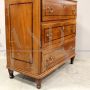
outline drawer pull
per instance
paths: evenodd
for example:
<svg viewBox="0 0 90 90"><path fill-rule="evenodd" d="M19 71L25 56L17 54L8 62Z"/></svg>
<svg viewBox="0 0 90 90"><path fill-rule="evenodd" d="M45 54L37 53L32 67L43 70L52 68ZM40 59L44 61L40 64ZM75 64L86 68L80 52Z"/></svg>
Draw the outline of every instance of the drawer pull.
<svg viewBox="0 0 90 90"><path fill-rule="evenodd" d="M51 60L53 60L51 61L55 60L55 57L52 56L48 59Z"/></svg>
<svg viewBox="0 0 90 90"><path fill-rule="evenodd" d="M76 15L76 11L74 10L73 9L73 14Z"/></svg>
<svg viewBox="0 0 90 90"><path fill-rule="evenodd" d="M51 35L48 34L45 36L49 37Z"/></svg>
<svg viewBox="0 0 90 90"><path fill-rule="evenodd" d="M46 60L48 64L51 64L53 61L54 63L55 57L52 56L50 57Z"/></svg>
<svg viewBox="0 0 90 90"><path fill-rule="evenodd" d="M52 8L48 7L48 9L49 13L53 13L54 12Z"/></svg>
<svg viewBox="0 0 90 90"><path fill-rule="evenodd" d="M52 56L48 59L53 60L53 57Z"/></svg>
<svg viewBox="0 0 90 90"><path fill-rule="evenodd" d="M64 8L67 6L63 5L63 9Z"/></svg>
<svg viewBox="0 0 90 90"><path fill-rule="evenodd" d="M49 40L52 40L52 33L48 34L50 33L47 33L46 36Z"/></svg>
<svg viewBox="0 0 90 90"><path fill-rule="evenodd" d="M66 28L63 26L62 29L63 30Z"/></svg>
<svg viewBox="0 0 90 90"><path fill-rule="evenodd" d="M46 35L47 37L51 37L52 35L52 33L49 34L48 32Z"/></svg>

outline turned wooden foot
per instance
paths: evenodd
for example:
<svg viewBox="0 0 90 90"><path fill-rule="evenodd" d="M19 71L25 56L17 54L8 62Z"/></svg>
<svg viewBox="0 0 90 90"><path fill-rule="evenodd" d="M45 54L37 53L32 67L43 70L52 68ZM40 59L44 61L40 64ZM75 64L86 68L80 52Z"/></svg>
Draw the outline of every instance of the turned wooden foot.
<svg viewBox="0 0 90 90"><path fill-rule="evenodd" d="M41 87L41 79L36 79L37 88L40 89Z"/></svg>
<svg viewBox="0 0 90 90"><path fill-rule="evenodd" d="M73 64L74 62L75 57L72 57L71 60L70 64Z"/></svg>
<svg viewBox="0 0 90 90"><path fill-rule="evenodd" d="M10 79L13 79L14 78L13 71L13 70L8 69Z"/></svg>

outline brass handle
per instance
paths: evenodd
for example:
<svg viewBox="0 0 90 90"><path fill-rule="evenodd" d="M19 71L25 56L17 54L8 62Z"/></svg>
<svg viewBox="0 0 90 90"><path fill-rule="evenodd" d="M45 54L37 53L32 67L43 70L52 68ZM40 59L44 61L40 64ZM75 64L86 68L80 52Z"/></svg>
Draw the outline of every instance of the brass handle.
<svg viewBox="0 0 90 90"><path fill-rule="evenodd" d="M51 35L47 34L45 35L48 37Z"/></svg>
<svg viewBox="0 0 90 90"><path fill-rule="evenodd" d="M50 41L52 38L52 33L47 33L46 36Z"/></svg>
<svg viewBox="0 0 90 90"><path fill-rule="evenodd" d="M51 59L53 59L52 55L49 59L53 60Z"/></svg>
<svg viewBox="0 0 90 90"><path fill-rule="evenodd" d="M73 9L73 14L76 15L76 11L74 10Z"/></svg>
<svg viewBox="0 0 90 90"><path fill-rule="evenodd" d="M53 13L54 11L52 8L48 7L48 9L49 13Z"/></svg>
<svg viewBox="0 0 90 90"><path fill-rule="evenodd" d="M67 6L63 5L63 9L64 8Z"/></svg>
<svg viewBox="0 0 90 90"><path fill-rule="evenodd" d="M48 59L53 60L56 58L52 56Z"/></svg>
<svg viewBox="0 0 90 90"><path fill-rule="evenodd" d="M63 26L62 29L63 30L66 28Z"/></svg>
<svg viewBox="0 0 90 90"><path fill-rule="evenodd" d="M51 57L53 56L49 57L46 61L47 61L46 67L47 67L54 61L55 57Z"/></svg>

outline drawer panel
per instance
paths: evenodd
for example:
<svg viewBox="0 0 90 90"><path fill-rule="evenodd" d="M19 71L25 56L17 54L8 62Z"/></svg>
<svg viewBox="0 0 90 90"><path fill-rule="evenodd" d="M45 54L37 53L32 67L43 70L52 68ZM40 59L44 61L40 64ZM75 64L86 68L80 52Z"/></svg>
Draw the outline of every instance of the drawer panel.
<svg viewBox="0 0 90 90"><path fill-rule="evenodd" d="M64 37L64 41L62 38L58 40L56 40L54 44L52 41L51 45L49 42L49 44L45 44L42 48L42 54L44 54L44 55L49 53L55 50L56 49L60 48L67 42L65 41L70 41L68 40L76 36L77 35L74 34ZM63 40L63 41L62 42L62 40ZM63 46L63 48L64 48L64 47Z"/></svg>
<svg viewBox="0 0 90 90"><path fill-rule="evenodd" d="M68 1L64 1L63 3L63 7L65 12L65 15L68 15L66 16L71 15L76 15L76 10L77 12L76 7L77 9L76 4L76 3Z"/></svg>
<svg viewBox="0 0 90 90"><path fill-rule="evenodd" d="M43 26L42 29L42 45L44 45L48 43L49 44L53 44L51 43L58 41L56 40L63 39L61 41L66 38L64 37L67 36L72 35L76 33L76 24L71 23L66 25L65 24L59 25L58 24L54 25L49 25L51 26L47 25Z"/></svg>
<svg viewBox="0 0 90 90"><path fill-rule="evenodd" d="M54 27L52 28L48 29L50 28L44 29L44 33L45 43L47 43L54 40L59 39L63 36L61 36L62 31L62 27Z"/></svg>
<svg viewBox="0 0 90 90"><path fill-rule="evenodd" d="M56 0L55 2L53 1L47 0L43 0L42 5L42 21L56 20L65 19L71 19L75 18L76 14L76 3L74 2L66 1L62 1Z"/></svg>
<svg viewBox="0 0 90 90"><path fill-rule="evenodd" d="M57 3L49 2L45 2L45 4L43 8L43 15L48 16L53 16L64 15L63 6L63 4L61 3Z"/></svg>
<svg viewBox="0 0 90 90"><path fill-rule="evenodd" d="M74 55L75 57L75 37L71 37L73 38L65 39L65 40L63 45L61 45L58 43L53 46L52 44L50 47L49 49L49 47L44 49L42 52L42 72L44 72L44 71L49 69L58 64L62 62L67 62L65 61L73 57Z"/></svg>
<svg viewBox="0 0 90 90"><path fill-rule="evenodd" d="M75 24L71 24L69 25L63 26L64 30L63 28L64 34L64 36L70 35L71 34L76 33L76 25Z"/></svg>
<svg viewBox="0 0 90 90"><path fill-rule="evenodd" d="M44 55L43 53L42 58L42 72L43 72L48 69L49 69L63 61L64 61L65 56L64 53L63 47L61 47L55 50L50 53Z"/></svg>
<svg viewBox="0 0 90 90"><path fill-rule="evenodd" d="M64 41L64 47L65 53L67 57L71 57L70 56L75 54L75 37L73 37Z"/></svg>

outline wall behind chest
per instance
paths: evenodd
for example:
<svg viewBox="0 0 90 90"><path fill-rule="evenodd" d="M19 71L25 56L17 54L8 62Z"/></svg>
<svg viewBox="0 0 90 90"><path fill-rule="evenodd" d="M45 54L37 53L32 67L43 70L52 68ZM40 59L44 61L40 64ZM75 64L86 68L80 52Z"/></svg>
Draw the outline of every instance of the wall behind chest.
<svg viewBox="0 0 90 90"><path fill-rule="evenodd" d="M77 20L77 41L76 39L77 45L76 44L77 49L77 58L85 59L85 60L89 58L90 58L90 39L89 41L90 37L90 0L78 0L78 4L77 13L78 11Z"/></svg>
<svg viewBox="0 0 90 90"><path fill-rule="evenodd" d="M5 5L4 0L0 0L0 57L6 56L5 55L6 50L5 52L6 48L6 46L5 41L6 43L5 38L5 7L4 3Z"/></svg>

